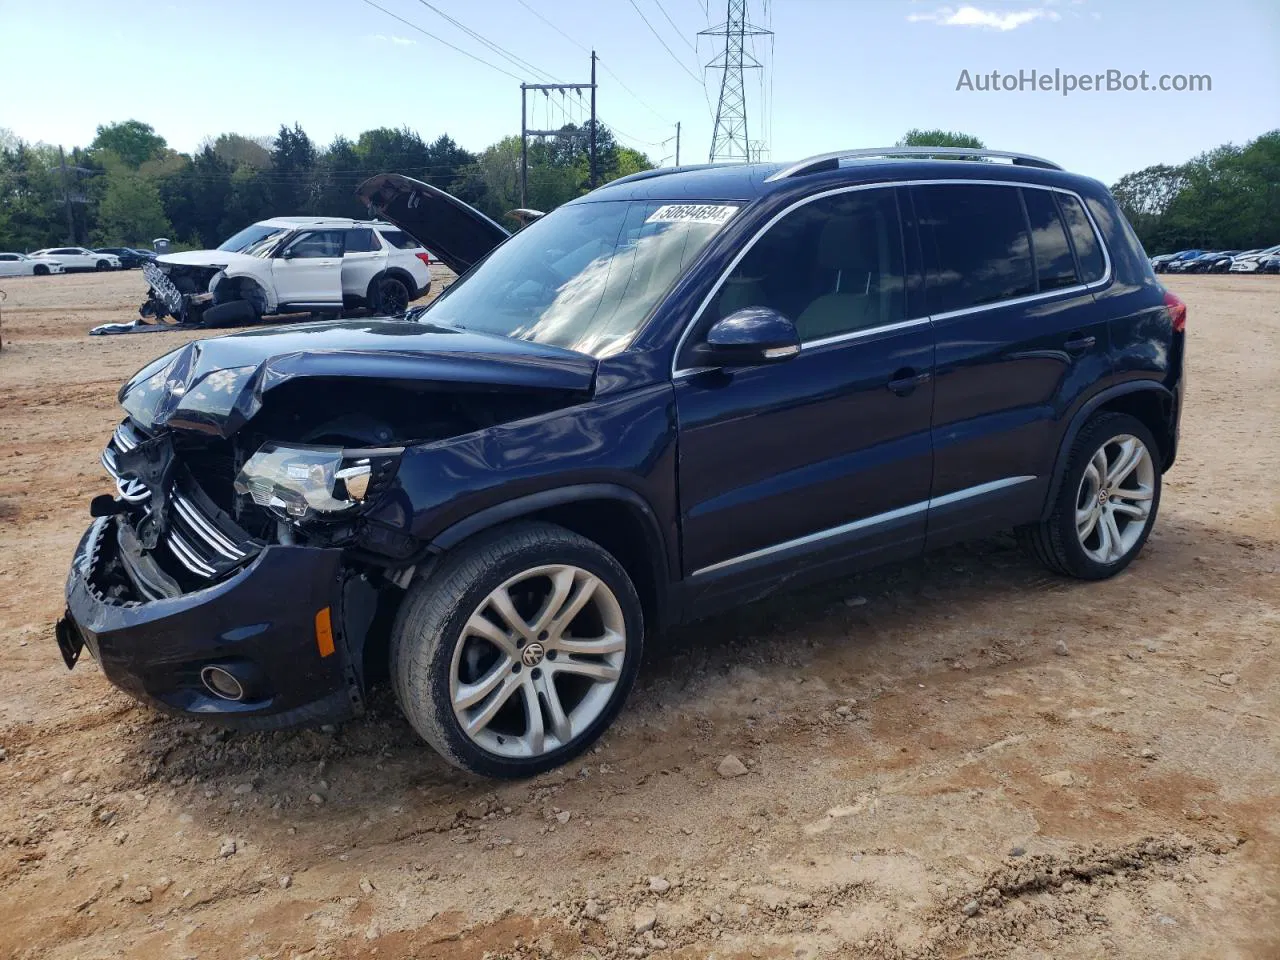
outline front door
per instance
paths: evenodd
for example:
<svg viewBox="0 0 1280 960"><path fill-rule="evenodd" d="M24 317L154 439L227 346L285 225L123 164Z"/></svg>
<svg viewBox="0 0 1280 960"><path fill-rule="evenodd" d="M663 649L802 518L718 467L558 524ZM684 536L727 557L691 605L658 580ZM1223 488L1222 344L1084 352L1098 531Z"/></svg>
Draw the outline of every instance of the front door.
<svg viewBox="0 0 1280 960"><path fill-rule="evenodd" d="M1090 286L1104 278L1104 257L1080 201L1069 192L1037 187L953 182L912 187L926 267L926 299L937 337L934 437L934 478L928 537L930 547L1038 518L1047 493L1065 417L1084 391L1106 378L1111 369L1107 312L1096 304Z"/></svg>
<svg viewBox="0 0 1280 960"><path fill-rule="evenodd" d="M798 573L831 573L830 567L909 555L922 549L932 466L930 427L934 343L930 322L909 309L905 279L916 267L904 246L895 187L846 190L801 201L744 250L705 308L677 358L675 387L679 432L679 486L684 574L692 588L694 605L762 589ZM800 355L783 363L729 370L697 370L688 352L715 320L749 306L771 307L794 320L803 344Z"/></svg>
<svg viewBox="0 0 1280 960"><path fill-rule="evenodd" d="M329 229L303 231L288 242L272 261L272 271L278 304L282 307L291 305L301 308L336 306L342 305L342 260L344 249L344 230Z"/></svg>

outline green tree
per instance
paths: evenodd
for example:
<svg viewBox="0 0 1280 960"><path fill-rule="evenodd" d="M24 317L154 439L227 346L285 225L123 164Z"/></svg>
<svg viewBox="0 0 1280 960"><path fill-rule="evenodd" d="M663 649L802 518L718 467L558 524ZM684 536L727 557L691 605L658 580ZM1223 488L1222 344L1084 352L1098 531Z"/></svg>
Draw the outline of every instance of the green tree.
<svg viewBox="0 0 1280 960"><path fill-rule="evenodd" d="M169 235L172 226L167 218L156 183L121 162L109 162L105 178L106 187L97 212L96 236L101 243L121 243L128 245L148 242L156 237Z"/></svg>
<svg viewBox="0 0 1280 960"><path fill-rule="evenodd" d="M213 140L201 145L211 147L218 156L234 167L246 166L256 170L265 170L271 167L271 157L270 142L264 145L261 140L234 133L223 133Z"/></svg>
<svg viewBox="0 0 1280 960"><path fill-rule="evenodd" d="M926 129L914 128L907 131L895 145L901 147L924 147L931 146L964 148L980 150L986 147L985 143L976 136L959 132L940 129Z"/></svg>
<svg viewBox="0 0 1280 960"><path fill-rule="evenodd" d="M90 152L108 151L130 168L136 169L146 162L161 157L167 149L167 143L163 137L157 134L152 126L137 120L128 120L123 122L97 126L95 138L90 145Z"/></svg>
<svg viewBox="0 0 1280 960"><path fill-rule="evenodd" d="M274 143L271 154L273 187L272 196L275 215L298 215L312 210L314 168L316 163L316 148L299 124L295 124L292 128L282 125Z"/></svg>

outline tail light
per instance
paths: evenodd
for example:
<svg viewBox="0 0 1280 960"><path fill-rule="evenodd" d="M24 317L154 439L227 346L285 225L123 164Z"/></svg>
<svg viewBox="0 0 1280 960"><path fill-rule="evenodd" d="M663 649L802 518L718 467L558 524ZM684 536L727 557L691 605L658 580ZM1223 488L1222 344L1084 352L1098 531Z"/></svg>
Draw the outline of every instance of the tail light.
<svg viewBox="0 0 1280 960"><path fill-rule="evenodd" d="M1185 332L1187 313L1186 304L1172 292L1165 291L1164 304L1171 317L1173 330L1179 333Z"/></svg>
<svg viewBox="0 0 1280 960"><path fill-rule="evenodd" d="M431 255L427 252L420 252L415 254L416 257L422 261L425 265L430 266L432 262Z"/></svg>

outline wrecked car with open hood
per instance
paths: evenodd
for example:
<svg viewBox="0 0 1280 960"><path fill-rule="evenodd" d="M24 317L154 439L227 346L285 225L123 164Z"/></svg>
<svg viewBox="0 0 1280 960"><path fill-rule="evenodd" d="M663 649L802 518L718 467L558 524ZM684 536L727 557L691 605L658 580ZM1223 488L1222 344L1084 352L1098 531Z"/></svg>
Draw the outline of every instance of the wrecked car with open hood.
<svg viewBox="0 0 1280 960"><path fill-rule="evenodd" d="M74 554L56 640L69 667L87 650L116 685L168 711L252 727L329 722L357 715L382 670L414 729L452 763L486 776L529 776L578 755L611 724L637 674L647 631L802 583L1014 526L1056 572L1098 580L1123 570L1144 545L1177 444L1186 307L1161 287L1106 188L1034 157L980 164L893 149L802 162L642 172L567 203L511 236L455 199L401 176L366 183L368 202L465 274L433 303L402 315L254 330L192 342L147 364L119 392L124 415L101 458L118 489L92 502L93 521Z"/></svg>
<svg viewBox="0 0 1280 960"><path fill-rule="evenodd" d="M212 328L252 324L266 317L294 314L339 315L345 311L364 308L388 315L402 314L412 301L430 292L432 256L417 239L392 223L321 217L281 217L251 224L213 249L164 254L142 266L149 288L135 324L106 324L91 331L96 334L144 331L173 325Z"/></svg>

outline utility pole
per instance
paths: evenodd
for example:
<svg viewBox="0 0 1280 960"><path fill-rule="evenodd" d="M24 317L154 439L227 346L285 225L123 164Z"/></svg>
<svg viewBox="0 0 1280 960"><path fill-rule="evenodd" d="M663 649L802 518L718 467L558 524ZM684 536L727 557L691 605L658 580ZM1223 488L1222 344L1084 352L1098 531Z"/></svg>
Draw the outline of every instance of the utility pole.
<svg viewBox="0 0 1280 960"><path fill-rule="evenodd" d="M744 69L762 69L760 62L744 50L746 36L771 36L772 31L752 25L747 19L746 0L727 0L725 21L717 26L701 31L699 35L724 38L724 49L706 67L722 70L722 81L717 107L710 157L710 162L725 161L751 162L753 154L758 155L761 147L749 141L743 75Z"/></svg>
<svg viewBox="0 0 1280 960"><path fill-rule="evenodd" d="M521 88L522 113L521 128L521 159L520 182L520 208L527 208L527 111L526 102L527 88L526 84L522 83Z"/></svg>
<svg viewBox="0 0 1280 960"><path fill-rule="evenodd" d="M597 185L597 141L596 92L597 88L596 79L596 69L597 55L593 48L591 54L591 95L590 99L591 113L589 174L589 188L594 189Z"/></svg>
<svg viewBox="0 0 1280 960"><path fill-rule="evenodd" d="M531 136L560 136L564 131L532 129L527 128L526 93L530 90L540 90L547 94L552 91L559 92L576 91L581 98L581 90L591 90L591 115L589 135L589 181L592 188L596 186L597 177L596 108L596 55L593 49L591 53L591 81L587 83L561 83L543 84L521 83L522 105L521 140L520 203L523 208L528 205L527 190L528 155L527 138Z"/></svg>
<svg viewBox="0 0 1280 960"><path fill-rule="evenodd" d="M675 165L676 167L680 167L680 151L681 129L681 122L677 121L676 126Z"/></svg>
<svg viewBox="0 0 1280 960"><path fill-rule="evenodd" d="M76 241L70 189L68 179L68 169L63 148L60 144L58 149L59 155L64 204L68 231L68 243L74 245Z"/></svg>

